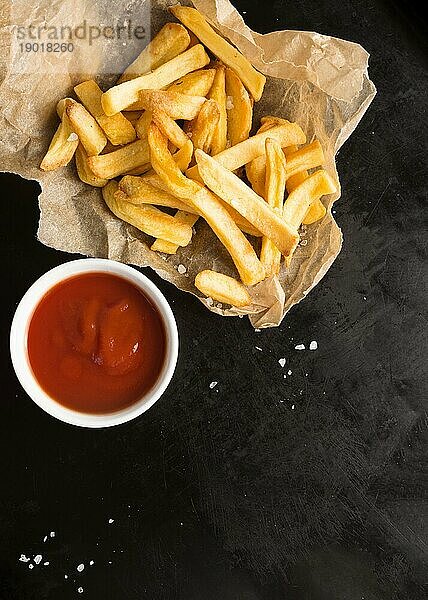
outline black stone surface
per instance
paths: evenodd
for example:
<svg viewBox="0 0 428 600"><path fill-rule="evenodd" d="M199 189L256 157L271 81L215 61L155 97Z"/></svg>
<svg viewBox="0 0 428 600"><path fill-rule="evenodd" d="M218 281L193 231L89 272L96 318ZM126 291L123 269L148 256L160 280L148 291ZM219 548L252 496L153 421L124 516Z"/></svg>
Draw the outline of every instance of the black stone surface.
<svg viewBox="0 0 428 600"><path fill-rule="evenodd" d="M8 330L15 306L29 285L48 268L73 258L45 247L36 241L38 185L10 175L1 175L2 336L0 600L134 599L233 600L363 600L422 599L426 595L427 570L426 293L426 101L427 85L425 25L414 4L404 10L402 3L368 0L265 2L242 0L236 3L251 27L261 32L284 28L315 30L361 43L371 53L370 72L379 93L357 130L339 153L338 164L343 190L335 214L344 234L344 249L327 275L305 301L293 309L280 328L255 334L245 320L223 319L209 313L196 301L148 272L173 305L181 337L181 352L175 377L164 397L140 419L112 430L88 431L64 425L40 411L23 392L13 374L8 354ZM44 556L32 570L18 560L21 554ZM295 351L296 343L319 342L317 351ZM277 362L282 356L288 360L283 370Z"/></svg>

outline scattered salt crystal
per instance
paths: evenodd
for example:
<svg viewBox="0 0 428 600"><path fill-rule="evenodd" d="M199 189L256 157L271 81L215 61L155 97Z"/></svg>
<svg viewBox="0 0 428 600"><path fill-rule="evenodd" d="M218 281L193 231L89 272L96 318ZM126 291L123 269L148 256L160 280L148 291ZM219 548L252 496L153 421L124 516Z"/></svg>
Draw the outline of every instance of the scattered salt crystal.
<svg viewBox="0 0 428 600"><path fill-rule="evenodd" d="M90 566L93 566L94 565L94 561L92 560L90 560L89 563Z"/></svg>
<svg viewBox="0 0 428 600"><path fill-rule="evenodd" d="M79 594L83 593L83 587L80 587L77 589L78 593L81 593Z"/></svg>
<svg viewBox="0 0 428 600"><path fill-rule="evenodd" d="M209 385L210 389L212 389L216 387L218 383L217 381L212 381Z"/></svg>
<svg viewBox="0 0 428 600"><path fill-rule="evenodd" d="M253 330L257 333L261 332L261 329L256 328L256 329Z"/></svg>
<svg viewBox="0 0 428 600"><path fill-rule="evenodd" d="M295 409L295 405L294 404L291 406L291 410L294 410Z"/></svg>
<svg viewBox="0 0 428 600"><path fill-rule="evenodd" d="M21 554L19 560L19 561L24 562L25 562L25 563L30 561L30 558L26 557L26 555L25 554Z"/></svg>
<svg viewBox="0 0 428 600"><path fill-rule="evenodd" d="M222 303L217 303L217 308L222 309L223 306Z"/></svg>
<svg viewBox="0 0 428 600"><path fill-rule="evenodd" d="M48 538L49 537L45 536L44 535L43 542L46 542Z"/></svg>
<svg viewBox="0 0 428 600"><path fill-rule="evenodd" d="M285 401L281 399L280 398L279 402L282 403Z"/></svg>
<svg viewBox="0 0 428 600"><path fill-rule="evenodd" d="M234 108L233 97L231 96L227 96L226 105L226 109L229 110L233 109Z"/></svg>
<svg viewBox="0 0 428 600"><path fill-rule="evenodd" d="M179 264L177 268L177 271L181 274L185 274L187 270L185 266L183 264Z"/></svg>
<svg viewBox="0 0 428 600"><path fill-rule="evenodd" d="M278 362L282 368L284 367L286 362L286 358L280 358L278 361Z"/></svg>
<svg viewBox="0 0 428 600"><path fill-rule="evenodd" d="M298 350L303 350L305 349L305 345L303 344L299 344L295 346L295 349Z"/></svg>
<svg viewBox="0 0 428 600"><path fill-rule="evenodd" d="M114 519L110 518L108 521L109 524L112 524L114 521Z"/></svg>
<svg viewBox="0 0 428 600"><path fill-rule="evenodd" d="M74 141L78 140L78 135L74 132L73 132L68 136L67 141Z"/></svg>
<svg viewBox="0 0 428 600"><path fill-rule="evenodd" d="M184 525L183 522L180 522L180 526L183 526Z"/></svg>
<svg viewBox="0 0 428 600"><path fill-rule="evenodd" d="M259 351L263 351L261 350L263 349L257 346L254 347Z"/></svg>
<svg viewBox="0 0 428 600"><path fill-rule="evenodd" d="M45 566L49 566L50 562L49 564L49 561L46 561L42 564Z"/></svg>
<svg viewBox="0 0 428 600"><path fill-rule="evenodd" d="M292 373L292 371L290 368L287 373L289 375L293 374Z"/></svg>
<svg viewBox="0 0 428 600"><path fill-rule="evenodd" d="M362 299L367 300L367 297L365 296L362 297L364 298Z"/></svg>
<svg viewBox="0 0 428 600"><path fill-rule="evenodd" d="M42 555L39 554L34 557L34 562L37 566L42 560Z"/></svg>
<svg viewBox="0 0 428 600"><path fill-rule="evenodd" d="M301 240L299 245L302 246L306 246L308 244L308 240L307 239L303 239Z"/></svg>
<svg viewBox="0 0 428 600"><path fill-rule="evenodd" d="M30 564L28 565L29 569L33 569L34 567L34 565L32 564Z"/></svg>
<svg viewBox="0 0 428 600"><path fill-rule="evenodd" d="M82 563L77 566L77 570L78 572L82 572L84 569L84 564Z"/></svg>
<svg viewBox="0 0 428 600"><path fill-rule="evenodd" d="M53 531L50 532L50 537L53 538L55 537L55 532Z"/></svg>
<svg viewBox="0 0 428 600"><path fill-rule="evenodd" d="M309 350L316 350L318 347L317 341L313 340L314 341L311 341L309 346Z"/></svg>
<svg viewBox="0 0 428 600"><path fill-rule="evenodd" d="M207 297L206 300L206 304L207 302L208 306L212 306L214 302L212 298L211 297Z"/></svg>
<svg viewBox="0 0 428 600"><path fill-rule="evenodd" d="M285 375L284 373L283 378L286 379L287 377L286 373Z"/></svg>

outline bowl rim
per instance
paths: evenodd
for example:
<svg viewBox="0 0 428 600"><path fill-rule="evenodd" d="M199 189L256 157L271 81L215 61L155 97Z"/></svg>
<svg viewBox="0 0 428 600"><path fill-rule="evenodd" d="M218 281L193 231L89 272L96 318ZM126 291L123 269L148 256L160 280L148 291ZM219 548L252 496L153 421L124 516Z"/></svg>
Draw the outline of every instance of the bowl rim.
<svg viewBox="0 0 428 600"><path fill-rule="evenodd" d="M179 344L177 325L171 307L162 293L148 277L136 269L123 263L109 259L95 258L84 258L65 262L47 271L30 286L19 302L13 317L10 330L10 353L13 367L20 384L31 399L47 413L65 423L82 427L101 428L122 424L136 418L150 408L164 393L172 378L177 363ZM136 402L129 406L114 412L101 414L80 412L64 406L46 393L37 381L29 362L27 347L28 328L34 311L45 294L57 284L75 276L90 272L109 273L122 277L140 289L156 307L163 321L166 339L166 349L164 362L156 383Z"/></svg>

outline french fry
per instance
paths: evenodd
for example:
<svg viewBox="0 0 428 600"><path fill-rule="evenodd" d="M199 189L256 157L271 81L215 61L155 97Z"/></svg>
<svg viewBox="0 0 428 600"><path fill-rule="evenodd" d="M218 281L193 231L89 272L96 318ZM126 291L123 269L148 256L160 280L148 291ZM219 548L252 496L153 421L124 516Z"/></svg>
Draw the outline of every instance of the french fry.
<svg viewBox="0 0 428 600"><path fill-rule="evenodd" d="M324 217L326 213L326 209L320 199L315 199L313 203L310 206L302 222L304 224L311 224L319 220ZM295 173L287 179L286 186L289 194L309 176L309 172L305 169ZM294 152L298 151L298 146L292 146L283 149L285 155L288 156ZM320 165L324 163L324 157L321 148Z"/></svg>
<svg viewBox="0 0 428 600"><path fill-rule="evenodd" d="M118 185L116 181L110 181L107 185L102 188L103 197L111 212L120 219L132 225L148 235L161 238L183 247L189 243L192 235L192 228L188 225L176 223L173 217L149 205L137 206L131 204L126 200L126 196L118 189Z"/></svg>
<svg viewBox="0 0 428 600"><path fill-rule="evenodd" d="M147 140L137 140L129 144L107 154L89 157L88 162L90 168L97 177L108 179L113 179L113 178L128 172L132 169L145 165L150 162L150 154Z"/></svg>
<svg viewBox="0 0 428 600"><path fill-rule="evenodd" d="M322 165L324 161L324 155L321 145L317 139L315 141L300 149L296 149L295 145L290 146L294 151L290 152L288 147L283 149L287 157L286 176L287 180L300 172ZM264 181L266 169L266 156L259 156L246 166L246 174L255 192L262 196L264 185ZM274 129L266 129L263 133L267 134Z"/></svg>
<svg viewBox="0 0 428 600"><path fill-rule="evenodd" d="M244 307L251 304L251 298L246 288L239 282L235 279L218 272L210 270L204 270L197 274L195 281L195 287L206 296L225 304L229 304L236 307Z"/></svg>
<svg viewBox="0 0 428 600"><path fill-rule="evenodd" d="M313 173L291 192L284 203L283 216L284 220L292 227L297 229L301 224L310 206L316 199L320 199L322 196L334 193L337 189L335 183L327 171L322 169Z"/></svg>
<svg viewBox="0 0 428 600"><path fill-rule="evenodd" d="M201 150L196 150L195 154L200 173L207 187L223 200L231 205L235 209L265 236L272 240L279 250L286 256L296 248L299 238L296 228L292 227L283 219L259 196L237 176Z"/></svg>
<svg viewBox="0 0 428 600"><path fill-rule="evenodd" d="M92 80L88 80L74 87L74 91L85 107L95 119L109 140L114 145L124 145L135 140L136 133L134 128L127 118L124 117L122 113L118 113L112 116L107 116L104 112L101 105L102 90L99 87L96 82Z"/></svg>
<svg viewBox="0 0 428 600"><path fill-rule="evenodd" d="M156 186L140 177L126 175L119 181L119 188L127 197L127 201L135 205L150 204L178 209L183 211L192 212L192 210L184 201L177 198L170 193Z"/></svg>
<svg viewBox="0 0 428 600"><path fill-rule="evenodd" d="M310 206L302 221L302 224L307 225L314 223L318 221L324 217L327 211L325 207L320 199L316 199Z"/></svg>
<svg viewBox="0 0 428 600"><path fill-rule="evenodd" d="M250 182L253 189L259 196L264 196L266 172L266 157L262 155L255 158L245 165L245 169L247 177ZM261 118L261 125L257 131L257 133L263 133L276 126L289 123L286 119L268 115ZM292 146L287 146L287 148L293 148L297 150L299 146L296 145Z"/></svg>
<svg viewBox="0 0 428 600"><path fill-rule="evenodd" d="M133 110L139 109L138 103L139 97L139 92L144 89L160 89L171 84L174 81L190 72L201 68L209 63L209 58L202 45L199 44L193 47L160 66L152 72L146 74L124 82L111 88L102 95L101 101L104 112L108 115L113 115L132 105Z"/></svg>
<svg viewBox="0 0 428 600"><path fill-rule="evenodd" d="M167 23L159 32L148 44L134 61L126 69L118 81L119 84L147 73L154 70L163 64L174 58L181 53L186 50L190 43L190 37L188 32L182 25L175 23Z"/></svg>
<svg viewBox="0 0 428 600"><path fill-rule="evenodd" d="M175 91L153 90L142 90L139 95L141 103L146 110L154 112L159 111L165 112L168 116L175 120L180 119L191 120L196 117L205 101L205 98L201 96L192 96Z"/></svg>
<svg viewBox="0 0 428 600"><path fill-rule="evenodd" d="M124 115L127 120L135 127L135 125L139 119L140 119L143 113L143 111L137 110L133 111L127 111Z"/></svg>
<svg viewBox="0 0 428 600"><path fill-rule="evenodd" d="M176 122L171 117L161 110L156 110L158 111L152 112L152 121L158 126L161 131L176 147L181 148L185 146L189 140L188 136L184 132Z"/></svg>
<svg viewBox="0 0 428 600"><path fill-rule="evenodd" d="M175 254L180 247L165 240L159 238L151 245L151 250L160 252L168 254ZM194 226L199 217L197 215L184 211L180 210L174 215L174 219L179 223L184 223L192 227Z"/></svg>
<svg viewBox="0 0 428 600"><path fill-rule="evenodd" d="M66 114L63 114L59 125L51 141L48 149L40 165L40 168L45 171L50 171L66 165L70 162L79 144L79 136L74 132L68 117Z"/></svg>
<svg viewBox="0 0 428 600"><path fill-rule="evenodd" d="M286 162L284 154L280 145L274 140L267 138L266 143L266 166L265 199L269 206L277 212L282 212L284 202L284 198L286 178ZM279 273L281 260L281 253L271 240L263 235L260 259L265 268L267 276L275 275Z"/></svg>
<svg viewBox="0 0 428 600"><path fill-rule="evenodd" d="M213 100L217 103L219 111L219 117L214 135L213 136L211 147L211 153L215 155L223 151L227 145L227 120L226 99L225 76L225 66L220 64L216 66L216 71L212 87L208 95L208 98Z"/></svg>
<svg viewBox="0 0 428 600"><path fill-rule="evenodd" d="M147 139L147 133L148 127L152 119L152 113L149 111L144 111L136 122L135 127L136 132L139 139Z"/></svg>
<svg viewBox="0 0 428 600"><path fill-rule="evenodd" d="M306 137L299 125L295 123L288 123L273 127L267 131L254 135L234 146L228 148L215 156L217 162L231 171L235 170L259 156L264 155L265 151L265 141L267 137L277 140L282 147L294 144L300 144L306 142ZM186 172L187 177L200 181L197 164Z"/></svg>
<svg viewBox="0 0 428 600"><path fill-rule="evenodd" d="M194 148L203 150L209 154L212 145L213 137L215 134L220 116L220 112L217 101L208 99L203 105L196 118L185 126L185 131L191 138Z"/></svg>
<svg viewBox="0 0 428 600"><path fill-rule="evenodd" d="M194 33L199 40L216 56L227 66L231 68L240 78L245 86L256 101L260 100L266 80L265 76L258 72L244 56L235 48L213 30L201 13L194 8L177 5L170 8L171 13Z"/></svg>
<svg viewBox="0 0 428 600"><path fill-rule="evenodd" d="M150 171L151 170L151 166L150 162L145 164L141 165L129 170L125 172L125 175L135 176L139 176L144 174Z"/></svg>
<svg viewBox="0 0 428 600"><path fill-rule="evenodd" d="M227 99L226 103L227 115L227 135L231 146L238 144L248 138L252 125L252 100L240 79L232 69L226 68L226 89Z"/></svg>
<svg viewBox="0 0 428 600"><path fill-rule="evenodd" d="M193 154L193 150L194 150L192 141L189 138L186 143L178 150L173 154L174 161L175 161L180 171L184 172L188 167L191 161Z"/></svg>
<svg viewBox="0 0 428 600"><path fill-rule="evenodd" d="M76 163L76 167L79 178L84 182L92 186L97 187L104 187L108 183L107 179L100 178L95 175L90 168L88 162L88 157L85 150L81 144L79 144L76 150L75 157Z"/></svg>
<svg viewBox="0 0 428 600"><path fill-rule="evenodd" d="M107 143L107 139L103 131L94 118L86 109L83 105L77 102L67 100L65 104L65 111L70 121L72 128L77 134L88 156L96 156L101 152Z"/></svg>
<svg viewBox="0 0 428 600"><path fill-rule="evenodd" d="M208 190L196 182L190 180L181 173L168 149L167 140L153 122L149 128L148 137L151 153L152 166L173 194L185 200L187 204L201 214L228 251L236 266L242 280L247 285L252 285L262 280L265 274L264 269L250 243L242 233L220 201Z"/></svg>
<svg viewBox="0 0 428 600"><path fill-rule="evenodd" d="M212 85L215 74L215 69L202 69L187 74L176 81L169 86L167 90L174 91L193 96L202 96L206 97Z"/></svg>

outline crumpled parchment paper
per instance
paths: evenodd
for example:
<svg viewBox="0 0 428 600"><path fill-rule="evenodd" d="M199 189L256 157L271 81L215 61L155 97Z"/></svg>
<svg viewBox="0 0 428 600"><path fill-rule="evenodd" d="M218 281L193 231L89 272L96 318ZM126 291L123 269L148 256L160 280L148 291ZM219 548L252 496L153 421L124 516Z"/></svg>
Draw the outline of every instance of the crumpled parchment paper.
<svg viewBox="0 0 428 600"><path fill-rule="evenodd" d="M138 22L142 14L150 14L151 36L166 22L174 19L164 8L177 3L169 0L92 2L88 0L41 0L25 10L15 3L5 2L0 37L0 169L39 181L41 185L38 237L42 243L63 251L112 259L144 267L149 265L162 277L184 291L200 296L193 284L196 274L203 269L212 269L236 276L236 270L228 254L203 220L197 222L197 232L189 246L166 258L150 250L151 238L112 215L103 203L100 190L88 186L78 179L73 164L59 170L45 173L38 168L58 121L55 108L58 99L73 94L73 86L84 79L95 78L104 89L113 84L121 69L141 51L141 41L133 38L124 44L109 39L86 52L79 47L69 54L21 53L13 39L13 26L34 23L77 25L89 17L99 24L126 17ZM334 156L353 131L374 97L376 90L368 75L368 53L358 44L311 32L295 31L280 31L262 35L249 29L241 16L228 0L194 0L193 5L268 78L262 99L255 106L255 129L264 114L277 115L299 123L307 135L308 142L315 136L322 143L326 158L325 166L338 182ZM252 290L253 304L250 310L225 309L216 303L209 305L205 299L200 298L210 310L225 316L248 314L254 328L277 326L290 308L304 298L325 274L340 251L342 240L341 232L331 213L331 205L340 196L340 192L327 198L327 213L323 220L306 227L289 269L282 267L279 276L260 283ZM186 266L186 274L176 271L179 264Z"/></svg>

